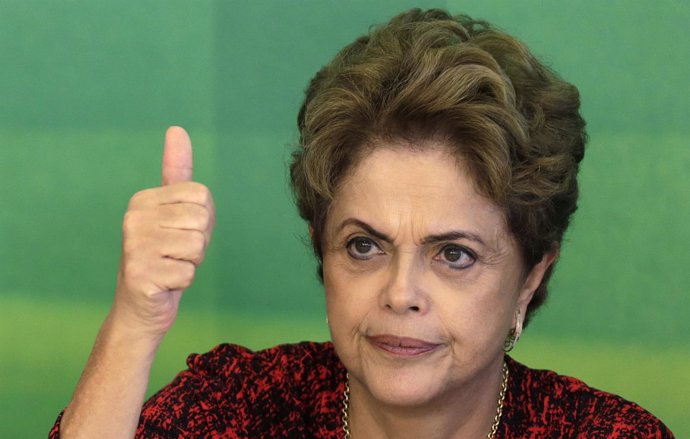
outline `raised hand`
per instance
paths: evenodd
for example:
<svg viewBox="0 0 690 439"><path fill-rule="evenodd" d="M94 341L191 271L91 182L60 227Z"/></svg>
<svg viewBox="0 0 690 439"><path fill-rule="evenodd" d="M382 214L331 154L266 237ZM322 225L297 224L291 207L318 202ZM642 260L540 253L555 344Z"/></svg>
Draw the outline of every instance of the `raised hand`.
<svg viewBox="0 0 690 439"><path fill-rule="evenodd" d="M163 336L175 320L181 295L192 283L196 269L203 260L215 221L215 210L210 191L203 185L192 181L193 162L191 141L185 130L179 127L170 127L166 134L162 165L162 186L137 192L130 200L123 222L122 254L112 315L119 322L142 331L142 335Z"/></svg>
<svg viewBox="0 0 690 439"><path fill-rule="evenodd" d="M160 342L174 321L182 293L192 283L196 269L203 259L215 220L215 211L210 191L204 186L192 181L192 146L187 133L180 127L172 127L167 130L163 157L162 186L141 191L131 198L123 223L122 254L114 303L102 326L72 399L62 418L59 437L63 439L85 438L114 439L133 438L136 429L146 390L151 366Z"/></svg>

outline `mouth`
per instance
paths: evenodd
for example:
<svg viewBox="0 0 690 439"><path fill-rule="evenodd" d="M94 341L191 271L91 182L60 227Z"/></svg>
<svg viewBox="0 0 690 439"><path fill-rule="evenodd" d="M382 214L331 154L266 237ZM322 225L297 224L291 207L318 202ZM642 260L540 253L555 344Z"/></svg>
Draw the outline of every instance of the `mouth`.
<svg viewBox="0 0 690 439"><path fill-rule="evenodd" d="M406 337L401 337L390 335L380 335L376 336L366 336L368 341L377 348L395 356L404 357L419 357L437 350L442 345L438 343L434 343L418 339Z"/></svg>

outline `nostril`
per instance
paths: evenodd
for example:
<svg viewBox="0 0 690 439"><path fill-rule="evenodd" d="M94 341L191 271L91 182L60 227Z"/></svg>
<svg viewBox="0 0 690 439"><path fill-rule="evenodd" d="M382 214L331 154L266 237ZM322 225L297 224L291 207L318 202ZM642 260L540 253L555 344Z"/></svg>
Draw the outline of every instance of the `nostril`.
<svg viewBox="0 0 690 439"><path fill-rule="evenodd" d="M419 312L419 310L420 310L418 306L411 306L410 308L412 311Z"/></svg>

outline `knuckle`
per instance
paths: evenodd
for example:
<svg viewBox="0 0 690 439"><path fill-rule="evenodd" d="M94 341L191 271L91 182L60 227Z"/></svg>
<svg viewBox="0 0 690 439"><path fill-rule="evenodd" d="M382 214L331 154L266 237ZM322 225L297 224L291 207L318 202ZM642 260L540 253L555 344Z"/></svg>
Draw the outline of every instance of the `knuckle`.
<svg viewBox="0 0 690 439"><path fill-rule="evenodd" d="M207 230L211 231L215 227L216 221L216 215L215 210L216 209L212 208L209 213L209 221L208 225Z"/></svg>
<svg viewBox="0 0 690 439"><path fill-rule="evenodd" d="M148 195L150 191L148 189L144 189L135 193L130 199L128 204L128 208L134 208L142 203L144 200Z"/></svg>
<svg viewBox="0 0 690 439"><path fill-rule="evenodd" d="M195 276L196 268L191 262L183 264L184 265L180 269L180 273L182 277L183 282L188 286L191 284Z"/></svg>
<svg viewBox="0 0 690 439"><path fill-rule="evenodd" d="M210 190L206 187L204 187L205 190L203 194L203 204L207 206L213 206L214 204L212 194Z"/></svg>
<svg viewBox="0 0 690 439"><path fill-rule="evenodd" d="M209 221L209 214L206 208L202 206L195 204L189 204L184 207L183 215L186 217L185 223L186 221L192 229L199 230L204 230L207 228Z"/></svg>
<svg viewBox="0 0 690 439"><path fill-rule="evenodd" d="M123 219L122 229L126 234L130 234L134 230L136 229L138 222L138 216L136 212L130 210L125 213Z"/></svg>
<svg viewBox="0 0 690 439"><path fill-rule="evenodd" d="M122 242L122 249L123 255L128 262L133 261L138 261L144 258L149 257L157 251L151 244L151 240L145 235L138 234L140 235L129 236L125 237Z"/></svg>
<svg viewBox="0 0 690 439"><path fill-rule="evenodd" d="M139 244L133 239L124 239L122 245L122 249L123 255L127 258L131 257L132 254L136 252L139 246ZM129 263L128 259L124 262Z"/></svg>
<svg viewBox="0 0 690 439"><path fill-rule="evenodd" d="M189 183L194 189L194 190L200 194L204 192L208 192L208 190L207 186L202 183L194 181L193 181Z"/></svg>
<svg viewBox="0 0 690 439"><path fill-rule="evenodd" d="M205 245L205 236L200 232L196 231L192 236L191 239L191 243L193 250L194 253L198 255L198 254L203 253Z"/></svg>
<svg viewBox="0 0 690 439"><path fill-rule="evenodd" d="M209 227L211 223L211 216L207 209L206 209L202 207L201 211L197 217L198 225L199 229L202 230L207 230Z"/></svg>
<svg viewBox="0 0 690 439"><path fill-rule="evenodd" d="M128 284L138 284L145 275L145 270L142 270L140 265L132 262L133 261L124 261L122 269L123 277Z"/></svg>
<svg viewBox="0 0 690 439"><path fill-rule="evenodd" d="M203 205L207 205L212 198L211 193L208 187L201 183L196 182L192 182L192 189L196 202Z"/></svg>

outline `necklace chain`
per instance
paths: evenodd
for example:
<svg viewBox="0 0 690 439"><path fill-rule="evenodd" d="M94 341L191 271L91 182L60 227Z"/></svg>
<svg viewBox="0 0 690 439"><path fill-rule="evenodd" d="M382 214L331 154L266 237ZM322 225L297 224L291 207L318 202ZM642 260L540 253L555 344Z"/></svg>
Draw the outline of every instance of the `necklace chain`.
<svg viewBox="0 0 690 439"><path fill-rule="evenodd" d="M342 413L342 420L343 428L345 439L351 439L351 435L349 427L349 396L350 392L349 383L349 373L346 374L345 389L343 395L343 407L341 411Z"/></svg>
<svg viewBox="0 0 690 439"><path fill-rule="evenodd" d="M509 373L508 367L505 361L503 363L502 377L502 381L501 388L499 394L496 411L494 418L494 423L493 423L490 431L487 435L487 439L493 439L497 432L500 422L502 415L503 409L503 405L507 388Z"/></svg>
<svg viewBox="0 0 690 439"><path fill-rule="evenodd" d="M509 373L508 366L504 360L502 371L502 380L501 387L498 398L496 411L491 429L487 435L487 439L494 439L499 427L503 409L503 405L507 388ZM343 393L343 406L341 411L342 415L342 426L345 439L351 439L351 435L349 425L349 397L350 393L349 382L349 374L346 375L345 389Z"/></svg>

